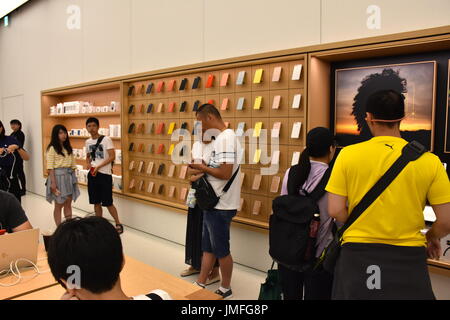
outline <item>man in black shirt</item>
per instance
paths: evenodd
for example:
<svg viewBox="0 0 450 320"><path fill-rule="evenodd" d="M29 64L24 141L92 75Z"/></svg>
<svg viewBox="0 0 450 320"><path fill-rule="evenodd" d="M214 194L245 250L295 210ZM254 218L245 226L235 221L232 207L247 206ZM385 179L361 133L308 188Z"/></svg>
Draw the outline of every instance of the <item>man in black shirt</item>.
<svg viewBox="0 0 450 320"><path fill-rule="evenodd" d="M0 229L5 229L9 233L32 229L32 227L26 215L19 202L13 194L0 190Z"/></svg>
<svg viewBox="0 0 450 320"><path fill-rule="evenodd" d="M29 159L24 159L21 155L20 150L24 150L25 136L22 130L22 124L19 120L15 119L10 121L10 125L12 130L11 136L16 138L19 143L19 149L14 153L16 157L16 167L15 169L17 173L19 182L19 186L20 190L16 196L20 197L26 195L26 179L24 171L24 161Z"/></svg>

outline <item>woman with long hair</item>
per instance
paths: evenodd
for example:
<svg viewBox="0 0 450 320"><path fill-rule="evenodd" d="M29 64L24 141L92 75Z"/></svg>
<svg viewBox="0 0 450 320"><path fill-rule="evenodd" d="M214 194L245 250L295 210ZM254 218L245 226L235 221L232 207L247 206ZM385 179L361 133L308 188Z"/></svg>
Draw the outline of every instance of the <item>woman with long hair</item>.
<svg viewBox="0 0 450 320"><path fill-rule="evenodd" d="M335 151L335 140L330 130L322 127L317 127L308 132L306 140L306 147L302 153L298 164L287 170L283 180L281 195L294 194L299 193L305 196L305 190L308 194L313 191L322 179L328 169L334 157ZM331 300L333 277L324 271L313 270L312 267L300 270L295 266L291 266L280 263L278 265L284 298L286 300ZM314 253L317 259L324 249L331 241L333 237L334 219L329 216L328 211L328 197L326 193L319 200L317 204L320 210L320 223Z"/></svg>
<svg viewBox="0 0 450 320"><path fill-rule="evenodd" d="M52 131L51 140L47 148L47 153L46 157L47 163L48 177L46 183L46 200L51 203L55 200L54 215L54 219L57 226L61 223L61 212L64 207L64 217L69 220L72 216L72 211L71 202L76 200L80 194L75 173L76 167L75 159L69 138L67 130L63 125L58 124L53 127Z"/></svg>

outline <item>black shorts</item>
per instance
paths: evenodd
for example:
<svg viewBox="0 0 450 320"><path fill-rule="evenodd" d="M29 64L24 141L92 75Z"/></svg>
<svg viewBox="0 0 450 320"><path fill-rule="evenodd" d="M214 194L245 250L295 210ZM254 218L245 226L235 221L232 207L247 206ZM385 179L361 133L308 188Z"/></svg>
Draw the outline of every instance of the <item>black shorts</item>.
<svg viewBox="0 0 450 320"><path fill-rule="evenodd" d="M89 204L100 204L105 207L109 207L113 204L113 200L112 191L113 185L112 176L110 175L99 173L94 177L89 173L88 176L88 184Z"/></svg>

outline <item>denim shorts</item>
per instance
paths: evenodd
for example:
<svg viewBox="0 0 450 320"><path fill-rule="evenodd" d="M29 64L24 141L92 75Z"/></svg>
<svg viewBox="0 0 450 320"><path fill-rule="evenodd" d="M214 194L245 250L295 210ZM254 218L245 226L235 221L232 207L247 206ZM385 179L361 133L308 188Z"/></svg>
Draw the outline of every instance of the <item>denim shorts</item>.
<svg viewBox="0 0 450 320"><path fill-rule="evenodd" d="M203 219L202 244L202 251L212 253L219 259L226 257L230 254L230 226L232 218L237 214L237 210L204 210Z"/></svg>

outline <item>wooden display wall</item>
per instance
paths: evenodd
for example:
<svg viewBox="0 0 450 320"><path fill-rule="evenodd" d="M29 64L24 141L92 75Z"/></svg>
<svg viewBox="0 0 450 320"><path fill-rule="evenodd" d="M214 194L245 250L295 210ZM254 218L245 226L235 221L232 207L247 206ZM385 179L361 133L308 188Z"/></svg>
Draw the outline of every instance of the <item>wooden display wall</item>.
<svg viewBox="0 0 450 320"><path fill-rule="evenodd" d="M47 175L46 156L46 149L50 141L53 126L57 124L61 124L65 126L69 132L72 129L82 129L86 127L85 123L88 117L95 117L99 119L101 128L109 128L109 124L121 124L121 115L120 108L115 112L85 113L73 114L62 114L50 115L50 108L60 103L75 101L80 101L91 102L96 106L105 106L110 105L111 101L121 102L121 97L120 82L115 83L109 83L101 85L96 85L71 89L48 91L42 94L41 99L42 129L43 171L45 176ZM73 149L82 149L88 137L78 136L70 136L71 145ZM122 176L122 165L116 161L113 170L114 175ZM121 138L112 138L116 150L122 149L121 142ZM86 163L86 159L76 159L77 165L82 165L84 169L87 169ZM121 190L115 190L117 193Z"/></svg>
<svg viewBox="0 0 450 320"><path fill-rule="evenodd" d="M245 131L256 127L262 122L262 128L267 130L269 143L272 129L280 124L279 147L268 150L267 157L271 158L275 151L279 150L279 169L274 176L261 175L260 168L271 166L271 162L264 166L253 151L260 147L249 145L255 142L245 138L245 161L242 165L242 181L241 208L235 220L256 226L267 227L273 198L279 194L284 173L290 167L294 153L303 151L306 124L305 91L306 72L305 56L301 55L296 57L260 60L245 64L236 64L192 70L183 73L159 75L124 83L122 116L124 120L123 139L124 193L143 199L184 208L189 187L186 174L187 166L182 164L176 165L171 160L172 148L178 143L170 138L173 130L183 128L192 133L196 108L207 102L214 104L220 111L224 121L231 129L236 130L240 123L245 123ZM296 121L301 123L301 130L292 139L292 131Z"/></svg>

